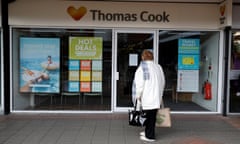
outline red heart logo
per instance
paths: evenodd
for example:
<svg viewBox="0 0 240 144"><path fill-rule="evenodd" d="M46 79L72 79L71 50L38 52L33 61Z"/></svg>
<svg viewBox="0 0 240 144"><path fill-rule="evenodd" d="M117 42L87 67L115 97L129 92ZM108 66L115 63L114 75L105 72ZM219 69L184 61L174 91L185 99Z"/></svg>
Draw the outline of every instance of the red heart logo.
<svg viewBox="0 0 240 144"><path fill-rule="evenodd" d="M68 14L75 20L77 21L81 19L87 12L87 9L84 7L79 7L77 10L75 7L71 6L70 5L67 9Z"/></svg>

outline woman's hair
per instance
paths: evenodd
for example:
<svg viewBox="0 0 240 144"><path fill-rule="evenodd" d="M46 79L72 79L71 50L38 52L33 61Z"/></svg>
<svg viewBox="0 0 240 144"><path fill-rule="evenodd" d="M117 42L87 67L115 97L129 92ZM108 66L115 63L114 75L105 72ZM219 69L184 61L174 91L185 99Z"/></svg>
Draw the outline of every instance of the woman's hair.
<svg viewBox="0 0 240 144"><path fill-rule="evenodd" d="M149 50L144 50L142 53L142 59L145 60L153 60L153 53Z"/></svg>

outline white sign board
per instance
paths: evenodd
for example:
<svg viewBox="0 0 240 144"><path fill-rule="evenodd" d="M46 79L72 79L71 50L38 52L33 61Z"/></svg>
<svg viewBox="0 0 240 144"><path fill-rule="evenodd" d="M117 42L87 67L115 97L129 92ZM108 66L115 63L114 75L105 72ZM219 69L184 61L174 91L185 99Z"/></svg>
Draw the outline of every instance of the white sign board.
<svg viewBox="0 0 240 144"><path fill-rule="evenodd" d="M178 74L177 87L177 92L198 92L199 90L199 71L197 70L178 70Z"/></svg>

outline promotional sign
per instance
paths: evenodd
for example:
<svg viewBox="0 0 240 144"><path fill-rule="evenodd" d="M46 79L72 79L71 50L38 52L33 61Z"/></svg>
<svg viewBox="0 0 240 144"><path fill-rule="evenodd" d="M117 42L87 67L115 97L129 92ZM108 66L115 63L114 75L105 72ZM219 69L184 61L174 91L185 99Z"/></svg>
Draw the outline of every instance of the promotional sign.
<svg viewBox="0 0 240 144"><path fill-rule="evenodd" d="M80 91L83 92L91 92L91 83L89 82L81 82L80 87Z"/></svg>
<svg viewBox="0 0 240 144"><path fill-rule="evenodd" d="M79 71L69 71L69 80L72 81L78 81L79 79Z"/></svg>
<svg viewBox="0 0 240 144"><path fill-rule="evenodd" d="M69 79L68 77L69 83L69 91L81 92L102 92L102 44L103 42L101 37L70 37L69 40ZM77 90L76 85L78 84L79 88L78 91L75 90ZM78 81L78 83L72 83L75 81Z"/></svg>
<svg viewBox="0 0 240 144"><path fill-rule="evenodd" d="M79 60L69 60L69 70L79 70L80 64Z"/></svg>
<svg viewBox="0 0 240 144"><path fill-rule="evenodd" d="M79 92L79 88L80 90L79 86L79 82L69 82L68 88L69 86L69 92Z"/></svg>
<svg viewBox="0 0 240 144"><path fill-rule="evenodd" d="M70 37L69 40L69 58L72 59L82 60L97 59L102 59L102 41L103 41L101 37Z"/></svg>
<svg viewBox="0 0 240 144"><path fill-rule="evenodd" d="M92 92L102 92L102 82L92 82Z"/></svg>
<svg viewBox="0 0 240 144"><path fill-rule="evenodd" d="M199 68L199 55L185 55L179 54L178 57L178 69L181 70L198 70Z"/></svg>
<svg viewBox="0 0 240 144"><path fill-rule="evenodd" d="M20 37L20 66L19 64L20 72L20 92L49 93L58 93L60 88L59 89L60 75L59 69L60 55L60 39L58 38L47 38L25 37Z"/></svg>
<svg viewBox="0 0 240 144"><path fill-rule="evenodd" d="M198 39L179 39L178 42L178 64L177 91L180 92L198 92L199 76L199 58L200 40Z"/></svg>
<svg viewBox="0 0 240 144"><path fill-rule="evenodd" d="M198 39L179 39L178 42L178 53L181 54L199 54L200 40Z"/></svg>
<svg viewBox="0 0 240 144"><path fill-rule="evenodd" d="M102 61L98 60L100 61L94 60L92 62L92 70L97 70L101 71L102 69Z"/></svg>

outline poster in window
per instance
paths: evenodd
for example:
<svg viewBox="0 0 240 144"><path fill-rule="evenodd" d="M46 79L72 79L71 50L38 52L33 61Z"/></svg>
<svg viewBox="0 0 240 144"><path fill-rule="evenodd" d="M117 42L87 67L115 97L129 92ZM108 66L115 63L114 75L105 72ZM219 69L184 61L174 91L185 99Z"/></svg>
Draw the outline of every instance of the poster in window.
<svg viewBox="0 0 240 144"><path fill-rule="evenodd" d="M69 80L72 81L79 81L79 71L69 71Z"/></svg>
<svg viewBox="0 0 240 144"><path fill-rule="evenodd" d="M69 70L79 70L80 66L80 64L79 60L69 60Z"/></svg>
<svg viewBox="0 0 240 144"><path fill-rule="evenodd" d="M26 37L20 37L20 51L19 62L20 60L19 68L20 76L19 74L20 81L19 79L20 85L20 92L46 93L59 93L60 73L59 69L60 55L60 39L58 38L48 38Z"/></svg>
<svg viewBox="0 0 240 144"><path fill-rule="evenodd" d="M180 92L198 92L199 76L199 65L200 43L200 39L194 39L188 38L184 39L184 38L178 40L178 68L177 87L177 91Z"/></svg>
<svg viewBox="0 0 240 144"><path fill-rule="evenodd" d="M181 54L198 54L200 53L199 49L200 51L200 40L198 39L179 39L178 42L178 53Z"/></svg>
<svg viewBox="0 0 240 144"><path fill-rule="evenodd" d="M100 60L93 60L92 63L92 70L102 70L102 61Z"/></svg>
<svg viewBox="0 0 240 144"><path fill-rule="evenodd" d="M91 92L91 83L89 82L81 82L80 85L80 92Z"/></svg>
<svg viewBox="0 0 240 144"><path fill-rule="evenodd" d="M102 71L92 71L92 81L102 81Z"/></svg>
<svg viewBox="0 0 240 144"><path fill-rule="evenodd" d="M92 92L102 92L102 82L92 82Z"/></svg>
<svg viewBox="0 0 240 144"><path fill-rule="evenodd" d="M102 59L102 44L103 42L102 37L69 37L69 57L70 59L85 60Z"/></svg>
<svg viewBox="0 0 240 144"><path fill-rule="evenodd" d="M178 57L178 69L181 70L198 70L199 68L199 55L192 55L188 54L188 55L179 54Z"/></svg>
<svg viewBox="0 0 240 144"><path fill-rule="evenodd" d="M80 81L91 81L91 71L80 71Z"/></svg>
<svg viewBox="0 0 240 144"><path fill-rule="evenodd" d="M80 63L81 64L80 69L83 70L91 70L91 60L81 60Z"/></svg>
<svg viewBox="0 0 240 144"><path fill-rule="evenodd" d="M70 81L68 85L68 91L71 92L79 92L79 88L80 90L79 86L79 82L72 82Z"/></svg>

